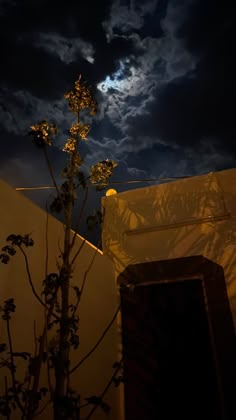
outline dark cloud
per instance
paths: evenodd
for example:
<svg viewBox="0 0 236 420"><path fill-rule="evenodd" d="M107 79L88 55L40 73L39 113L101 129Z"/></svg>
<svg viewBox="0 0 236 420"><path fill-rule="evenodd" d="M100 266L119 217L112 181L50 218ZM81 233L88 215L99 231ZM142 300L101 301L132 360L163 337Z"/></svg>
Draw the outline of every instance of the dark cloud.
<svg viewBox="0 0 236 420"><path fill-rule="evenodd" d="M227 33L230 33L235 25L235 3L231 0L227 0L223 2L219 0L194 0L177 31L177 35L185 40L186 47L193 52L197 54L201 54L204 52L210 52L211 48L218 47L219 42L226 40L225 35L227 39Z"/></svg>
<svg viewBox="0 0 236 420"><path fill-rule="evenodd" d="M196 174L235 166L235 126L234 122L235 74L235 15L232 1L194 0L132 0L70 1L64 2L40 0L0 0L0 28L1 56L0 79L0 125L1 137L0 176L13 184L20 183L40 184L49 182L46 168L26 136L29 125L45 118L57 122L60 133L55 142L55 148L49 153L59 180L59 168L65 160L65 154L61 152L72 118L63 96L80 73L92 88L99 105L99 111L96 117L88 120L92 125L88 140L81 149L88 165L110 157L120 163L115 176L122 180L139 178ZM96 201L92 192L89 207L99 207L100 195ZM35 199L39 204L46 197L39 195ZM125 185L118 190L134 187Z"/></svg>
<svg viewBox="0 0 236 420"><path fill-rule="evenodd" d="M137 121L136 129L134 129L134 118L128 122L132 136L136 133L157 138L170 145L174 145L197 148L202 141L212 143L218 152L235 153L235 144L234 140L236 133L234 118L235 86L235 78L234 74L236 55L234 46L235 30L233 23L233 16L229 8L223 15L221 22L218 8L211 16L207 32L206 23L209 10L202 7L201 12L195 14L195 7L193 7L189 23L189 31L186 22L177 35L183 37L186 30L185 42L188 47L199 58L195 68L183 76L175 79L157 89L154 95L155 99L147 108L147 114ZM201 44L201 39L197 38L197 22L199 33L203 30L205 42ZM193 16L196 21L193 25Z"/></svg>
<svg viewBox="0 0 236 420"><path fill-rule="evenodd" d="M148 113L139 120L135 130L132 119L128 122L130 127L130 134L133 135L134 131L139 133L139 135L154 136L161 139L168 144L183 146L192 146L204 137L211 137L226 142L234 148L233 139L235 136L235 127L233 115L235 92L229 80L222 84L220 78L216 78L216 74L208 74L204 70L206 65L200 63L197 77L194 73L186 77L174 81L156 91L156 98L147 109Z"/></svg>

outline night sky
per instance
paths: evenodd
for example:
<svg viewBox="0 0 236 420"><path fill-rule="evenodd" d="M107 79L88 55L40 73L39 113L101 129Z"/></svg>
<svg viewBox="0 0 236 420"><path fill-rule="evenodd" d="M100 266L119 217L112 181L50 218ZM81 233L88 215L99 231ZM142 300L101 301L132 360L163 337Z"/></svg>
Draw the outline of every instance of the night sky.
<svg viewBox="0 0 236 420"><path fill-rule="evenodd" d="M59 125L60 132L50 153L55 173L58 179L61 166L65 159L65 153L61 151L72 116L62 95L71 88L80 73L91 87L98 103L99 112L95 118L87 118L92 124L87 143L83 143L81 152L88 166L100 160L115 159L118 163L113 179L119 181L139 179L193 175L235 167L236 161L235 87L236 23L233 1L203 0L152 0L148 1L88 0L62 2L51 0L0 0L0 34L1 50L0 81L0 177L15 187L46 185L51 185L43 158L27 134L31 125L43 119L54 121ZM36 191L26 195L43 207L48 193ZM99 208L101 193L92 192L87 209ZM151 184L117 185L117 191ZM81 233L86 234L82 226Z"/></svg>

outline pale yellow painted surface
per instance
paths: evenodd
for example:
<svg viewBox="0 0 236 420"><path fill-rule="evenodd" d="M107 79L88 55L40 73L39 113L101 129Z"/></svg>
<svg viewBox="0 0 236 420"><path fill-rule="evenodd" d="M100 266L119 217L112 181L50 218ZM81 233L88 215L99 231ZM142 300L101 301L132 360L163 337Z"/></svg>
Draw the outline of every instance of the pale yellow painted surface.
<svg viewBox="0 0 236 420"><path fill-rule="evenodd" d="M116 278L128 265L142 262L163 260L188 256L201 255L221 265L224 269L228 294L235 324L236 326L236 169L227 170L168 183L129 191L103 198L103 206L105 210L105 217L103 233L103 251L115 262Z"/></svg>
<svg viewBox="0 0 236 420"><path fill-rule="evenodd" d="M82 358L95 344L113 316L118 304L115 286L113 264L108 257L103 255L101 251L96 252L93 246L86 242L79 257L75 268L74 283L80 286L95 252L96 257L87 277L86 284L82 298L79 312L80 322L80 328L79 332L81 344L78 350L72 354L72 366ZM28 199L5 183L0 181L0 247L5 246L5 239L10 233L19 234L30 233L36 244L27 250L32 277L37 293L41 292L41 282L45 275L46 237L46 212L35 205ZM43 315L41 306L33 296L28 282L22 255L18 254L6 265L0 263L0 306L6 298L14 297L17 308L16 313L12 320L13 343L15 351L33 351L34 346L33 335L34 319L36 323L36 332L38 336L41 332ZM83 397L99 394L104 388L113 373L112 365L117 359L117 328L115 323L96 351L77 371L73 376L71 385L77 387ZM58 243L62 245L63 231L63 225L56 219L49 215L48 234L48 272L56 272L56 260L59 254L58 249ZM104 399L112 406L111 414L107 417L99 408L94 416L95 420L111 419L118 420L118 388L112 387ZM0 319L0 330L1 338L0 342L4 341L4 332L5 324ZM76 250L80 246L83 239L77 234L76 241ZM46 420L52 418L49 413L45 413L37 418ZM14 419L20 419L19 414Z"/></svg>

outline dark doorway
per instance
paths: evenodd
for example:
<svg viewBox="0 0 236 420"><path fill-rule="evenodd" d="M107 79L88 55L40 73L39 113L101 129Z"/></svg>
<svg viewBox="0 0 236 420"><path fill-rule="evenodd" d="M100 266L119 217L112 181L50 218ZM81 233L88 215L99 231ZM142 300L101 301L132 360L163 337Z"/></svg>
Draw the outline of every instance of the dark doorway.
<svg viewBox="0 0 236 420"><path fill-rule="evenodd" d="M162 277L154 283L149 275L146 281L133 287L121 287L122 332L123 342L125 393L125 420L172 420L176 419L187 420L198 420L207 419L212 420L235 419L225 396L221 362L222 358L217 350L218 338L214 336L214 323L211 319L214 310L209 312L208 292L204 285L204 276L186 277L166 280L162 269ZM232 329L231 345L235 346L235 339L232 321L229 311L230 328ZM135 272L131 270L133 281L137 266ZM235 371L235 360L231 370ZM127 272L125 277L127 282Z"/></svg>

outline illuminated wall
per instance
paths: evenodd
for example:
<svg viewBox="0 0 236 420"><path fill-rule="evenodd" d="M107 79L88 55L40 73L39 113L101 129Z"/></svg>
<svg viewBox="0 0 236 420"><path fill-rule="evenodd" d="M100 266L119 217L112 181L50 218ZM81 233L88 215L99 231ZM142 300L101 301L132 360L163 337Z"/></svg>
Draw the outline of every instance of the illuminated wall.
<svg viewBox="0 0 236 420"><path fill-rule="evenodd" d="M74 274L74 284L80 286L95 252L96 256L91 269L88 274L79 312L80 322L79 334L81 343L78 350L73 353L72 360L72 366L81 360L95 344L113 316L118 304L114 280L113 264L101 251L97 251L90 243L86 242L77 261ZM10 233L21 234L30 233L35 242L34 246L27 251L32 279L36 289L40 295L40 285L45 275L46 241L46 213L20 193L1 181L0 186L1 201L0 210L0 243L1 247L5 245L5 239ZM7 265L0 264L0 306L8 297L14 297L17 308L12 320L13 342L15 351L33 351L34 345L34 319L35 323L36 335L40 334L42 327L42 308L32 294L26 274L24 262L22 255L15 255ZM117 359L117 338L116 325L114 324L98 348L93 354L76 372L72 377L71 385L76 387L84 397L99 394L105 387L113 372L112 365ZM48 226L48 269L50 273L56 270L56 259L58 255L58 243L62 244L63 232L63 227L61 223L49 215ZM109 418L117 419L117 388L112 387L106 395L105 401L112 406L111 417L108 417L98 408L93 419L101 420ZM4 331L5 325L0 319L1 342L4 341ZM37 418L46 420L52 418L49 412L45 412ZM75 249L77 250L84 239L77 235ZM15 418L20 419L17 413Z"/></svg>
<svg viewBox="0 0 236 420"><path fill-rule="evenodd" d="M188 178L173 182L129 191L103 198L103 204L106 214L103 232L103 251L115 262L116 277L130 264L192 256L201 255L221 265L224 270L228 294L235 324L236 324L236 189L236 169L232 169L205 175Z"/></svg>

